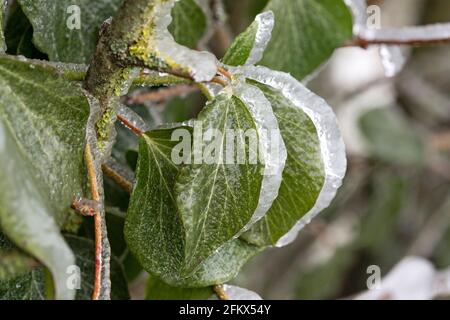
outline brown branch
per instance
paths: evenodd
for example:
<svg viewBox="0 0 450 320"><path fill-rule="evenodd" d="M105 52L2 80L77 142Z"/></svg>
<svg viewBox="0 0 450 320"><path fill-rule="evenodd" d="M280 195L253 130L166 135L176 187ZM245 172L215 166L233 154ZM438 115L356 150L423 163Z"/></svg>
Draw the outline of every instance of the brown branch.
<svg viewBox="0 0 450 320"><path fill-rule="evenodd" d="M450 38L434 39L408 39L404 40L400 39L366 39L361 37L357 37L345 43L342 47L360 47L365 49L372 45L397 45L418 46L431 45L450 44Z"/></svg>
<svg viewBox="0 0 450 320"><path fill-rule="evenodd" d="M102 169L104 174L109 177L115 182L124 190L128 193L131 194L133 189L133 183L123 175L117 170L115 170L113 166L107 164L107 163L102 165Z"/></svg>
<svg viewBox="0 0 450 320"><path fill-rule="evenodd" d="M166 101L175 96L179 96L187 94L198 91L198 87L191 85L180 85L176 86L173 86L160 89L149 92L135 94L129 97L126 101L129 104L141 104L147 101L161 102Z"/></svg>
<svg viewBox="0 0 450 320"><path fill-rule="evenodd" d="M95 265L94 286L92 296L92 300L98 300L100 296L101 290L102 268L102 219L100 211L96 210L94 217L95 241ZM94 160L90 144L86 143L85 158L91 190L91 195L93 200L98 202L102 201L99 193L98 184L95 167Z"/></svg>
<svg viewBox="0 0 450 320"><path fill-rule="evenodd" d="M138 128L133 125L130 120L121 115L117 115L117 119L133 132L135 134L138 136L144 135L143 134L143 132Z"/></svg>

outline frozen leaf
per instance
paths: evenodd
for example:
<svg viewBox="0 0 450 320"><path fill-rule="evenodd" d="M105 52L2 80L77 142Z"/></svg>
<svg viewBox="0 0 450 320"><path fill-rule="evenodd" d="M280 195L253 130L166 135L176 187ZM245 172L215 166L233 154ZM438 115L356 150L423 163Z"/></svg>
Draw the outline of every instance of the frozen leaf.
<svg viewBox="0 0 450 320"><path fill-rule="evenodd" d="M231 285L223 285L223 289L227 295L230 300L262 300L262 298L256 293L247 289Z"/></svg>
<svg viewBox="0 0 450 320"><path fill-rule="evenodd" d="M210 255L222 245L233 238L249 224L258 206L263 178L264 167L259 161L257 152L259 141L256 122L246 105L239 97L224 91L211 102L207 104L198 117L198 126L194 128L193 163L184 167L180 172L175 188L177 193L177 204L184 221L184 226L186 230L186 261L184 266L186 275L192 273L204 259ZM230 131L234 135L229 137ZM201 140L205 141L203 146Z"/></svg>
<svg viewBox="0 0 450 320"><path fill-rule="evenodd" d="M140 39L128 49L131 54L142 61L149 67L156 68L161 71L176 70L187 73L197 82L202 82L211 80L217 74L217 60L212 53L195 51L176 43L168 28L172 21L171 12L177 0L156 0L147 17L148 22L140 29Z"/></svg>
<svg viewBox="0 0 450 320"><path fill-rule="evenodd" d="M238 36L230 47L222 60L225 64L233 66L248 65L252 65L258 63L262 58L265 50L270 40L275 21L274 20L274 16L272 11L268 11L258 15L253 23L242 33Z"/></svg>
<svg viewBox="0 0 450 320"><path fill-rule="evenodd" d="M74 292L67 289L65 282L67 266L73 264L73 255L58 230L67 219L71 202L74 195L82 193L84 182L83 149L86 123L89 111L87 102L80 87L71 84L57 75L57 71L23 59L4 56L0 58L0 121L1 129L0 149L2 184L0 220L3 231L20 247L33 255L49 268L55 278L57 297L68 299L73 297Z"/></svg>
<svg viewBox="0 0 450 320"><path fill-rule="evenodd" d="M296 80L287 74L273 71L263 67L240 67L233 70L265 86L259 85L274 109L287 150L288 157L279 194L272 207L263 219L259 222L247 233L242 236L246 240L259 245L273 245L282 246L291 242L296 236L298 231L316 215L329 205L341 183L346 171L345 149L333 110L325 101L311 92ZM300 193L303 197L301 202L297 199Z"/></svg>
<svg viewBox="0 0 450 320"><path fill-rule="evenodd" d="M279 129L277 120L272 109L271 103L267 100L263 92L256 87L243 83L245 77L241 80L237 80L234 85L233 90L234 94L240 98L245 103L255 122L259 138L259 150L264 166L263 178L258 205L249 223L243 229L244 232L252 225L263 217L271 207L278 194L281 185L282 175L286 161L287 154L285 145Z"/></svg>
<svg viewBox="0 0 450 320"><path fill-rule="evenodd" d="M99 29L103 21L114 15L121 4L123 0L102 0L98 1L80 0L18 0L23 10L33 25L34 33L34 42L39 49L47 54L50 60L54 61L80 63L89 63L96 46Z"/></svg>
<svg viewBox="0 0 450 320"><path fill-rule="evenodd" d="M274 69L292 73L297 79L301 80L310 74L330 57L334 50L341 45L352 36L352 21L350 12L342 0L271 0L264 10L272 10L275 16L275 26L272 34L272 38L265 52L261 64Z"/></svg>
<svg viewBox="0 0 450 320"><path fill-rule="evenodd" d="M181 278L180 274L184 268L186 231L181 220L183 216L176 206L174 187L176 177L179 173L180 166L173 163L171 156L173 147L179 143L171 140L173 129L161 129L148 132L141 138L137 171L137 179L126 218L125 233L126 239L130 248L145 269L173 286L198 287L203 287L217 283L228 281L234 277L244 263L260 250L238 239L228 242L206 259L192 276L188 278ZM187 126L185 130L193 130Z"/></svg>
<svg viewBox="0 0 450 320"><path fill-rule="evenodd" d="M20 275L12 279L7 280L3 281L0 280L0 300L46 300L45 291L46 285L44 271L40 268L36 269Z"/></svg>

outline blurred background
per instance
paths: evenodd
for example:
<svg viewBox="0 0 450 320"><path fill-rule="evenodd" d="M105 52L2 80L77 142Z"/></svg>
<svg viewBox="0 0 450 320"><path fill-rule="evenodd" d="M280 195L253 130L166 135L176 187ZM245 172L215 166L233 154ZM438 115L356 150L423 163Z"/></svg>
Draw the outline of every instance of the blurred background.
<svg viewBox="0 0 450 320"><path fill-rule="evenodd" d="M326 99L337 113L347 148L349 165L344 183L332 205L301 231L295 243L280 249L271 249L257 257L248 264L235 282L239 285L257 291L264 299L304 299L347 298L367 289L367 268L371 265L379 266L383 278L406 256L419 256L430 260L438 270L447 269L450 265L450 44L417 48L406 48L407 62L402 72L394 77L385 77L378 48L344 48L337 50L332 58L308 85L315 92ZM397 27L450 21L450 0L382 0L369 2L381 6L381 26ZM251 16L260 9L263 1L228 1L229 18L234 32L238 32L247 25Z"/></svg>

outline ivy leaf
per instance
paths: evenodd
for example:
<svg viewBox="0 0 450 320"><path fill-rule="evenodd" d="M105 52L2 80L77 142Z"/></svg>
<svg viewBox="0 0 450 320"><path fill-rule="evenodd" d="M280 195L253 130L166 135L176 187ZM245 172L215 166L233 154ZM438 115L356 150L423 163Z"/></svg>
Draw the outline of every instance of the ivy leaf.
<svg viewBox="0 0 450 320"><path fill-rule="evenodd" d="M419 167L423 165L425 160L425 149L424 144L421 138L400 113L388 108L377 108L364 113L359 120L359 126L364 137L367 143L367 147L370 154L374 157L383 161L404 166L411 166Z"/></svg>
<svg viewBox="0 0 450 320"><path fill-rule="evenodd" d="M207 19L203 10L195 0L180 0L175 5L172 11L173 20L168 29L173 36L176 42L182 45L195 49L195 48L199 41L205 33L207 28Z"/></svg>
<svg viewBox="0 0 450 320"><path fill-rule="evenodd" d="M3 31L4 23L4 17L3 19L5 8L5 0L0 0L0 53L3 53L7 50L6 45Z"/></svg>
<svg viewBox="0 0 450 320"><path fill-rule="evenodd" d="M257 132L257 126L255 121L242 100L235 96L230 96L226 93L221 93L204 108L197 118L201 127L194 128L194 135L196 131L204 137L210 134L221 134L222 138L216 135L204 149L198 141L194 142L193 164L184 167L178 176L175 187L177 199L177 206L182 216L186 234L185 245L185 258L183 274L188 275L194 271L200 263L226 242L230 240L250 222L258 205L263 178L262 172L264 168L258 161L254 164L249 163L252 154L256 154L256 146L251 145L245 136L246 132ZM227 130L234 130L236 137L235 141L243 143L245 151L242 164L237 161L228 164L225 158L231 155L226 154L227 143L225 137Z"/></svg>
<svg viewBox="0 0 450 320"><path fill-rule="evenodd" d="M288 157L283 175L283 179L277 198L266 215L241 237L251 243L262 246L276 245L281 246L291 242L295 237L298 231L317 214L329 205L341 183L346 170L345 150L334 113L324 100L312 93L290 75L280 72L276 72L264 67L250 67L235 68L235 73L240 73L256 82L250 81L259 87L271 103L286 145Z"/></svg>
<svg viewBox="0 0 450 320"><path fill-rule="evenodd" d="M17 58L2 56L0 60L0 160L2 168L0 182L0 223L5 234L20 247L38 259L52 271L56 285L57 298L68 299L73 298L73 292L65 286L66 268L74 262L73 254L58 231L68 217L69 208L73 196L82 193L84 182L83 153L86 123L89 111L87 102L80 88L67 82L57 75L57 70Z"/></svg>
<svg viewBox="0 0 450 320"><path fill-rule="evenodd" d="M153 276L149 276L146 286L146 294L145 299L148 300L205 300L211 297L214 293L211 287L195 288L190 288L172 287L157 278Z"/></svg>
<svg viewBox="0 0 450 320"><path fill-rule="evenodd" d="M34 43L40 50L48 55L50 60L54 61L78 63L89 63L96 46L99 29L103 21L114 15L121 4L123 0L101 0L97 1L81 0L19 0L21 7L33 25L34 33ZM78 10L75 6L79 7L80 29L77 29L76 21Z"/></svg>
<svg viewBox="0 0 450 320"><path fill-rule="evenodd" d="M271 34L275 22L272 10L258 15L253 23L242 33L236 38L226 53L222 60L222 62L228 65L233 66L250 65L255 64L260 61L267 46L271 38Z"/></svg>
<svg viewBox="0 0 450 320"><path fill-rule="evenodd" d="M271 0L264 10L272 10L275 15L275 26L272 37L261 64L276 70L289 72L299 80L303 79L328 59L336 48L352 37L352 17L350 11L342 0Z"/></svg>
<svg viewBox="0 0 450 320"><path fill-rule="evenodd" d="M174 129L161 129L148 132L141 138L135 186L126 218L125 231L126 239L130 249L146 270L160 278L165 282L173 286L196 287L203 287L228 281L235 277L242 266L261 249L238 239L224 244L221 248L202 263L191 277L180 277L180 273L184 267L184 259L185 230L175 201L176 196L173 189L176 177L179 173L181 167L172 163L171 154L174 146L179 142L170 140ZM188 130L193 130L188 127L179 127Z"/></svg>
<svg viewBox="0 0 450 320"><path fill-rule="evenodd" d="M26 273L20 275L14 278L8 280L2 281L0 279L0 300L46 300L46 283L45 274L42 268L38 268Z"/></svg>

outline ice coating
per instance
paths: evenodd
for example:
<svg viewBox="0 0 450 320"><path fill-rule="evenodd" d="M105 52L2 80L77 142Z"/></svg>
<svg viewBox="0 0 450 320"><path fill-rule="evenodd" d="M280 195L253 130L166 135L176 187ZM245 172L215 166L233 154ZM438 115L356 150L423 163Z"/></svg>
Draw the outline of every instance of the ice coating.
<svg viewBox="0 0 450 320"><path fill-rule="evenodd" d="M450 23L439 23L437 24L433 24L421 26L413 26L398 28L383 28L377 29L373 28L369 28L364 31L364 38L371 41L388 42L394 41L409 42L413 42L417 40L429 41L446 39L450 39Z"/></svg>
<svg viewBox="0 0 450 320"><path fill-rule="evenodd" d="M245 231L252 225L263 217L268 211L277 197L282 180L282 173L284 169L287 156L287 152L279 129L278 122L274 114L270 103L260 89L245 83L245 79L238 77L233 84L233 93L244 102L255 121L259 138L259 151L265 166L263 174L263 178L258 205L250 221L236 237L237 237Z"/></svg>
<svg viewBox="0 0 450 320"><path fill-rule="evenodd" d="M263 300L258 294L250 290L235 286L231 285L223 285L223 289L230 300Z"/></svg>
<svg viewBox="0 0 450 320"><path fill-rule="evenodd" d="M118 113L119 118L121 117L127 120L128 123L122 122L125 126L129 127L129 125L131 125L135 128L136 128L142 132L146 132L150 130L150 126L135 112L130 108L122 104L120 104L118 109Z"/></svg>
<svg viewBox="0 0 450 320"><path fill-rule="evenodd" d="M272 11L268 11L257 15L255 21L258 25L254 44L245 65L254 65L260 61L263 57L264 52L269 42L270 42L275 21L274 19L274 15Z"/></svg>
<svg viewBox="0 0 450 320"><path fill-rule="evenodd" d="M345 0L346 5L351 9L354 21L353 22L353 32L355 35L359 35L366 27L367 15L367 5L366 0Z"/></svg>
<svg viewBox="0 0 450 320"><path fill-rule="evenodd" d="M381 45L380 48L380 55L382 60L382 64L384 68L385 74L388 77L392 77L398 74L402 70L406 63L407 59L400 46L395 46Z"/></svg>
<svg viewBox="0 0 450 320"><path fill-rule="evenodd" d="M100 256L101 274L101 290L99 298L102 300L110 298L111 283L110 278L110 261L111 251L109 241L107 235L104 202L103 175L102 170L102 165L110 155L110 151L114 140L111 140L110 147L106 147L106 151L98 148L96 125L102 114L100 104L98 100L86 91L83 91L90 105L90 112L86 128L86 143L90 148L93 159L95 173L95 177L97 184L97 189L100 199L99 204L99 208L101 219L101 243L102 251Z"/></svg>
<svg viewBox="0 0 450 320"><path fill-rule="evenodd" d="M298 231L311 221L319 212L328 207L342 183L346 170L347 162L345 154L345 147L337 122L335 114L329 105L321 98L309 90L294 78L286 73L271 70L265 67L246 66L233 68L235 73L240 73L251 79L272 87L278 90L297 107L303 111L310 117L314 124L318 133L325 172L325 179L324 184L313 208L300 219L292 229L277 242L276 246L279 247L289 244L296 238Z"/></svg>
<svg viewBox="0 0 450 320"><path fill-rule="evenodd" d="M390 37L391 40L399 39L399 34L406 31L399 31L401 30L410 28L397 28L393 29L385 28L371 28L367 27L367 0L345 0L345 2L351 9L354 19L353 31L354 35L370 41L379 40L383 37L389 38L389 34L395 35L397 37ZM379 49L382 64L387 77L392 77L398 74L403 68L407 59L400 47L392 45L381 45ZM415 30L422 27L413 27Z"/></svg>
<svg viewBox="0 0 450 320"><path fill-rule="evenodd" d="M217 71L218 62L215 56L211 53L192 50L175 42L173 37L168 30L169 25L172 22L171 11L174 5L177 0L169 0L157 4L155 10L155 25L154 40L155 46L154 48L165 61L172 61L181 68L187 68L190 74L196 82L202 82L209 81L216 75Z"/></svg>

